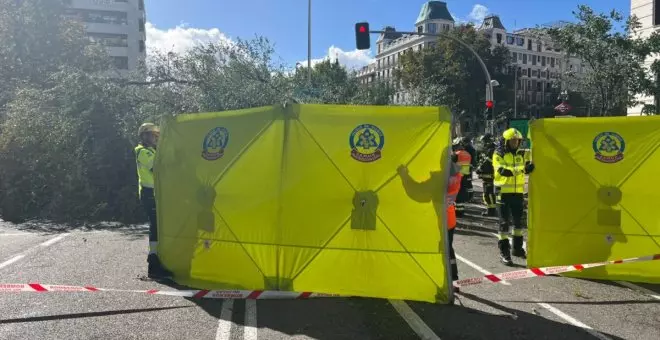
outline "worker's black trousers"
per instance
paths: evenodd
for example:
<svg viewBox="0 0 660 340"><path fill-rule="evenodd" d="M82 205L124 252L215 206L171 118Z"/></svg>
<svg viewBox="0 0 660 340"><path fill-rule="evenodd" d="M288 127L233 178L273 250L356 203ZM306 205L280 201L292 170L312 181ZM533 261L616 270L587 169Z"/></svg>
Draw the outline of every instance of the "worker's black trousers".
<svg viewBox="0 0 660 340"><path fill-rule="evenodd" d="M157 222L156 205L154 193L154 189L150 188L144 188L143 186L141 194L141 202L145 212L148 217L149 221L149 242L158 242L157 231Z"/></svg>
<svg viewBox="0 0 660 340"><path fill-rule="evenodd" d="M448 230L449 252L450 258L451 272L451 276L453 281L459 280L458 279L458 270L457 266L455 253L453 245L453 240L454 230L456 229L450 229Z"/></svg>
<svg viewBox="0 0 660 340"><path fill-rule="evenodd" d="M500 233L508 233L511 223L515 229L521 230L523 226L522 221L524 210L524 195L521 193L503 193L498 195L499 215L500 220L499 223L499 229Z"/></svg>
<svg viewBox="0 0 660 340"><path fill-rule="evenodd" d="M473 194L473 190L472 179L471 175L465 175L462 177L460 189L456 197L456 211L457 217L462 217L465 212L465 204L471 201Z"/></svg>

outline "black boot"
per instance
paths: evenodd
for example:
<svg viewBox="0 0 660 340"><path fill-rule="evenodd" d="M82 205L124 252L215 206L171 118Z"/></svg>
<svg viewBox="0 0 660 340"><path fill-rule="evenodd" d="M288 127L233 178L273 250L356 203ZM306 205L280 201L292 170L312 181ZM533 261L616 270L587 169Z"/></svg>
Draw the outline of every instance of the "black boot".
<svg viewBox="0 0 660 340"><path fill-rule="evenodd" d="M148 265L148 277L154 279L171 279L173 276L173 274L162 266L159 259L156 254L149 254L147 259Z"/></svg>
<svg viewBox="0 0 660 340"><path fill-rule="evenodd" d="M500 240L498 241L498 245L500 252L500 259L502 263L508 266L512 266L513 264L511 257L510 250L510 244L508 239L503 239L505 240Z"/></svg>
<svg viewBox="0 0 660 340"><path fill-rule="evenodd" d="M521 236L514 236L513 239L513 249L512 253L514 256L526 259L526 252L523 246L523 237Z"/></svg>

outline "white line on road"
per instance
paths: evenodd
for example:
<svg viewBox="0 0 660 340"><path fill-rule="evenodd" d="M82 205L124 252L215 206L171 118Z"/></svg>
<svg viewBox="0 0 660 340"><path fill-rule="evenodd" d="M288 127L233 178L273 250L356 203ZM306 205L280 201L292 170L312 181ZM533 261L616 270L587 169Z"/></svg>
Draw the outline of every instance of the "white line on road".
<svg viewBox="0 0 660 340"><path fill-rule="evenodd" d="M492 273L488 271L468 260L456 254L457 259L485 275L492 275ZM504 285L512 285L508 282L503 280L503 281L498 282Z"/></svg>
<svg viewBox="0 0 660 340"><path fill-rule="evenodd" d="M68 236L68 234L62 234L62 235L55 237L40 244L36 246L30 248L21 254L17 255L6 261L2 263L0 263L0 269L1 269L10 265L22 259L26 256L25 254L30 252L35 249L39 247L45 247L43 248L50 246Z"/></svg>
<svg viewBox="0 0 660 340"><path fill-rule="evenodd" d="M427 324L423 322L421 318L411 309L407 303L401 300L391 300L390 298L389 302L394 308L415 332L420 338L426 340L435 339L440 340L440 339Z"/></svg>
<svg viewBox="0 0 660 340"><path fill-rule="evenodd" d="M69 234L63 234L61 235L44 242L39 245L42 247L46 247L50 246L66 237Z"/></svg>
<svg viewBox="0 0 660 340"><path fill-rule="evenodd" d="M24 255L17 255L12 258L4 262L0 263L0 269L1 269L14 263L20 260L26 256Z"/></svg>
<svg viewBox="0 0 660 340"><path fill-rule="evenodd" d="M556 308L546 303L539 302L538 305L539 305L552 313L570 323L575 326L582 328L589 333L599 339L604 340L612 340L612 339L596 331L592 328L576 319Z"/></svg>
<svg viewBox="0 0 660 340"><path fill-rule="evenodd" d="M244 340L257 340L258 331L257 326L257 301L248 299L246 302L245 320L244 331Z"/></svg>
<svg viewBox="0 0 660 340"><path fill-rule="evenodd" d="M622 281L614 281L617 283L621 285L649 296L657 300L660 300L660 294L644 287L628 282Z"/></svg>
<svg viewBox="0 0 660 340"><path fill-rule="evenodd" d="M232 318L234 301L233 299L223 300L220 318L218 321L218 326L215 339L218 340L229 340L231 336L231 332Z"/></svg>

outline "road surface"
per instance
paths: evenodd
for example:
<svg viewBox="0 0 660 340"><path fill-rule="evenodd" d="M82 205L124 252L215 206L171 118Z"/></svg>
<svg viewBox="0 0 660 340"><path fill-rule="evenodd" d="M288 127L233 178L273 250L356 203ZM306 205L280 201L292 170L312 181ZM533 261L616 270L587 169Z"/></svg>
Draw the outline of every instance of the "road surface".
<svg viewBox="0 0 660 340"><path fill-rule="evenodd" d="M109 292L87 293L0 293L0 339L177 339L338 339L584 339L615 339L660 340L660 286L594 281L555 277L545 277L463 288L453 307L413 302L358 298L338 299L276 301L268 300L192 300L175 297ZM152 282L138 280L146 269L145 253L147 249L146 227L107 226L93 230L70 229L49 225L14 225L0 223L0 284L37 282L45 284L88 285L110 288L143 289L170 289ZM455 240L461 278L475 277L489 272L496 273L511 270L498 262L495 233L495 221L478 217L481 208L475 205L469 211L473 216L461 222Z"/></svg>

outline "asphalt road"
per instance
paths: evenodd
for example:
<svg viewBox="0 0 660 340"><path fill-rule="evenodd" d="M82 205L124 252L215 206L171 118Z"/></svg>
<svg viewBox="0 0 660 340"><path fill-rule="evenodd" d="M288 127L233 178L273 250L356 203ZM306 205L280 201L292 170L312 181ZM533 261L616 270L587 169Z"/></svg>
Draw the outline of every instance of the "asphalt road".
<svg viewBox="0 0 660 340"><path fill-rule="evenodd" d="M279 301L269 300L191 300L185 298L128 293L103 292L87 293L0 293L0 339L250 339L466 339L617 339L660 340L660 286L604 282L555 277L545 277L463 288L453 307L422 303L359 298ZM109 288L136 289L171 289L158 284L137 279L146 271L145 255L147 248L146 227L109 226L93 230L71 229L50 225L11 225L0 222L0 284L37 282L45 284L88 285ZM477 205L470 208L472 216L461 221L455 240L461 278L480 276L487 272L498 273L512 269L498 263L495 233L495 220L482 219Z"/></svg>

